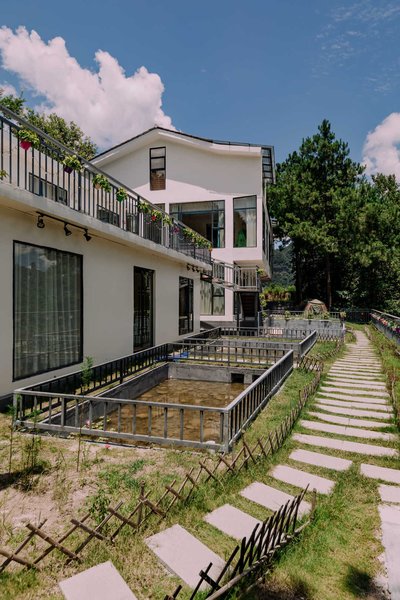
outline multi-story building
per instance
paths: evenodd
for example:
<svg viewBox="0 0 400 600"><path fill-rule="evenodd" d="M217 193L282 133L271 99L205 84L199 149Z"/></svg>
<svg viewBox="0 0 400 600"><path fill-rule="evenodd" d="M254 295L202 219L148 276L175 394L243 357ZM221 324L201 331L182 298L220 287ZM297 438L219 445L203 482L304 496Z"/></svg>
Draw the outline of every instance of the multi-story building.
<svg viewBox="0 0 400 600"><path fill-rule="evenodd" d="M233 324L239 317L243 325L254 325L259 305L260 274L267 278L271 276L272 231L266 200L266 186L274 181L274 147L251 144L216 141L158 127L155 127L98 155L93 161L101 169L131 187L138 193L209 240L212 244L213 274L202 273L201 292L201 319L206 322Z"/></svg>
<svg viewBox="0 0 400 600"><path fill-rule="evenodd" d="M205 240L138 198L127 182L133 181L128 172L122 183L111 176L101 178L98 167L83 160L80 167L72 169L64 163L68 150L3 107L0 124L0 397L7 398L13 389L78 370L84 356L91 356L96 364L130 354L135 351L174 340L200 329L200 274L211 270L211 256ZM22 141L21 129L36 133L32 145ZM134 186L140 187L140 179Z"/></svg>

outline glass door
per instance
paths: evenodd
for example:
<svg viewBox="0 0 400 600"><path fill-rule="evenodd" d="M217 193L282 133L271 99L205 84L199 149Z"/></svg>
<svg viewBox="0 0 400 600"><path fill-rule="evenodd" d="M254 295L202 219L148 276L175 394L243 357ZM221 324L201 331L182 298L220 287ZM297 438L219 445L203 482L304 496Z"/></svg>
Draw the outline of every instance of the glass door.
<svg viewBox="0 0 400 600"><path fill-rule="evenodd" d="M153 346L153 312L154 308L153 291L153 285L154 271L138 267L134 267L134 352Z"/></svg>

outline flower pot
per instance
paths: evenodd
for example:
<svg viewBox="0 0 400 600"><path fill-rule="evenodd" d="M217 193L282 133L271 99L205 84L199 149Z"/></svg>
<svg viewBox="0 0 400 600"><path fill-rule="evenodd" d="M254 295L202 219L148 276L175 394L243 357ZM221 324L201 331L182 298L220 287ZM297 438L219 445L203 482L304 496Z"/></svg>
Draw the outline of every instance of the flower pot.
<svg viewBox="0 0 400 600"><path fill-rule="evenodd" d="M101 185L97 183L95 185L94 183L94 187L96 190L100 190L101 189Z"/></svg>
<svg viewBox="0 0 400 600"><path fill-rule="evenodd" d="M73 170L73 168L69 166L64 166L64 172L68 173L66 174L71 174Z"/></svg>
<svg viewBox="0 0 400 600"><path fill-rule="evenodd" d="M20 142L20 147L24 150L26 151L30 149L32 145L31 142L23 140L21 141Z"/></svg>

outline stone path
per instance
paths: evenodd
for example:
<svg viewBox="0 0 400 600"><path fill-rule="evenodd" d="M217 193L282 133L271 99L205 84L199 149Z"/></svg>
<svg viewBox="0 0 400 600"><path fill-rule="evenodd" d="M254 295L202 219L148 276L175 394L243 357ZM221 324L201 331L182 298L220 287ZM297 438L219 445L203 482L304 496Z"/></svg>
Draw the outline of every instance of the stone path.
<svg viewBox="0 0 400 600"><path fill-rule="evenodd" d="M111 562L108 561L97 565L60 582L59 585L66 600L87 600L91 598L98 600L138 600L132 592L120 574Z"/></svg>
<svg viewBox="0 0 400 600"><path fill-rule="evenodd" d="M259 521L255 516L265 509L265 518L307 487L325 495L334 492L336 474L349 468L353 465L352 456L375 457L398 457L397 441L399 436L386 430L393 425L393 412L383 379L380 363L365 335L356 331L357 342L349 346L344 356L335 362L319 390L313 406L299 423L300 427L311 433L294 433L291 438L297 446L288 457L288 464L275 465L266 475L268 483L256 481L239 492L238 496L232 499L232 503L221 506L203 517L208 527L214 527L227 536L236 540L247 537ZM192 588L197 584L200 570L206 568L211 561L213 565L212 577L223 569L224 560L180 525L175 525L145 540L148 546L153 550L168 570L177 575ZM383 542L385 547L392 600L400 600L400 569L395 569L395 552L400 557L400 486L387 484L400 484L400 471L366 463L361 464L362 474L380 481L379 491L382 501L379 509L381 513ZM299 515L304 516L312 507L305 499L300 506ZM350 458L336 457L331 451L345 452ZM249 501L243 511L243 498ZM324 435L313 435L313 431ZM354 442L347 438L358 438ZM239 506L233 506L237 500Z"/></svg>

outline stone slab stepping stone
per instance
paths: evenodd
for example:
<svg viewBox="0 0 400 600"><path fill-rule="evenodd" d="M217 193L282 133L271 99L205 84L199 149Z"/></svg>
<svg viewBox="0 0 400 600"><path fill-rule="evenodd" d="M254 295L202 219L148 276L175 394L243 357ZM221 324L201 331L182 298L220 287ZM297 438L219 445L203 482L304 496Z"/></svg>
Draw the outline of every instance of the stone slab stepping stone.
<svg viewBox="0 0 400 600"><path fill-rule="evenodd" d="M328 397L317 396L316 399L319 403L323 403L324 405L337 406L344 407L352 409L360 409L364 410L370 409L374 411L378 411L389 414L391 417L393 414L393 412L388 404L381 404L360 402L356 401L357 402L336 399L332 398L330 394Z"/></svg>
<svg viewBox="0 0 400 600"><path fill-rule="evenodd" d="M362 372L363 373L382 374L382 367L365 367L361 365L352 365L335 362L330 369L352 371L356 373Z"/></svg>
<svg viewBox="0 0 400 600"><path fill-rule="evenodd" d="M355 408L348 408L338 407L330 405L326 405L326 403L319 400L315 407L319 410L323 410L330 413L359 417L368 418L377 418L386 420L390 420L393 418L390 414L383 412L369 411L359 410Z"/></svg>
<svg viewBox="0 0 400 600"><path fill-rule="evenodd" d="M339 471L347 470L352 465L352 461L323 454L306 450L299 449L292 452L289 457L290 459L309 464Z"/></svg>
<svg viewBox="0 0 400 600"><path fill-rule="evenodd" d="M400 503L400 487L383 484L381 484L378 488L381 498L382 502Z"/></svg>
<svg viewBox="0 0 400 600"><path fill-rule="evenodd" d="M386 504L381 504L378 508L381 520L382 536L382 541L385 551L385 562L388 578L388 585L391 600L400 600L400 570L399 566L400 548L400 507Z"/></svg>
<svg viewBox="0 0 400 600"><path fill-rule="evenodd" d="M370 420L358 419L351 418L333 415L327 415L323 413L315 412L308 412L309 415L321 420L331 423L353 427L363 427L375 429L384 428L389 426L389 424L384 422L379 422Z"/></svg>
<svg viewBox="0 0 400 600"><path fill-rule="evenodd" d="M225 563L221 558L180 525L177 524L165 530L146 539L145 541L148 546L157 556L167 569L182 579L189 587L194 588L197 584L199 580L199 572L207 567L210 562L214 563L209 574L214 580L223 569ZM206 589L207 585L203 582L201 589Z"/></svg>
<svg viewBox="0 0 400 600"><path fill-rule="evenodd" d="M352 395L356 395L360 396L369 397L369 396L383 398L389 398L388 392L379 390L370 390L368 391L364 390L360 390L347 387L346 384L340 384L336 383L335 386L331 386L325 385L321 386L322 391L337 393L344 393L344 394L348 393Z"/></svg>
<svg viewBox="0 0 400 600"><path fill-rule="evenodd" d="M275 478L286 483L305 489L308 485L310 491L314 489L323 494L329 494L332 490L335 484L335 482L316 475L284 465L278 465L271 470L271 475Z"/></svg>
<svg viewBox="0 0 400 600"><path fill-rule="evenodd" d="M338 384L353 388L381 389L386 392L386 387L383 382L367 381L369 380L360 379L356 381L340 376L336 376L328 375L328 379L327 383L330 385L334 385Z"/></svg>
<svg viewBox="0 0 400 600"><path fill-rule="evenodd" d="M98 600L138 600L132 592L118 571L110 561L97 565L60 582L59 585L66 600L87 600L91 598Z"/></svg>
<svg viewBox="0 0 400 600"><path fill-rule="evenodd" d="M227 504L218 508L204 517L204 520L226 534L236 539L248 538L251 534L257 524L261 525L261 521L238 509L233 506Z"/></svg>
<svg viewBox="0 0 400 600"><path fill-rule="evenodd" d="M259 482L254 482L240 492L240 495L266 508L275 512L283 505L284 505L289 501L293 500L293 496L275 488ZM311 511L311 504L308 502L303 500L299 507L299 515L300 517Z"/></svg>
<svg viewBox="0 0 400 600"><path fill-rule="evenodd" d="M367 464L362 463L360 467L363 475L374 479L378 479L392 483L400 484L400 470L391 468L383 467Z"/></svg>
<svg viewBox="0 0 400 600"><path fill-rule="evenodd" d="M380 399L372 397L366 397L346 394L338 391L337 393L327 392L322 387L318 394L325 396L329 398L333 398L341 400L346 400L351 402L370 403L370 404L388 406L388 404L385 399Z"/></svg>
<svg viewBox="0 0 400 600"><path fill-rule="evenodd" d="M353 427L348 427L326 423L320 423L316 421L300 420L300 425L307 429L351 437L389 441L393 441L397 440L397 436L394 434L376 431L365 430Z"/></svg>
<svg viewBox="0 0 400 600"><path fill-rule="evenodd" d="M292 440L315 446L333 449L360 454L374 456L389 456L394 457L398 456L398 452L394 449L380 446L349 441L326 437L303 434L297 434L293 434Z"/></svg>
<svg viewBox="0 0 400 600"><path fill-rule="evenodd" d="M336 377L345 378L352 381L356 381L361 380L375 382L384 383L381 377L371 375L351 373L346 372L339 370L330 370L328 376L331 377Z"/></svg>
<svg viewBox="0 0 400 600"><path fill-rule="evenodd" d="M334 364L349 364L357 366L359 365L366 366L370 366L381 367L380 361L376 359L367 357L344 357L341 359L336 360Z"/></svg>

